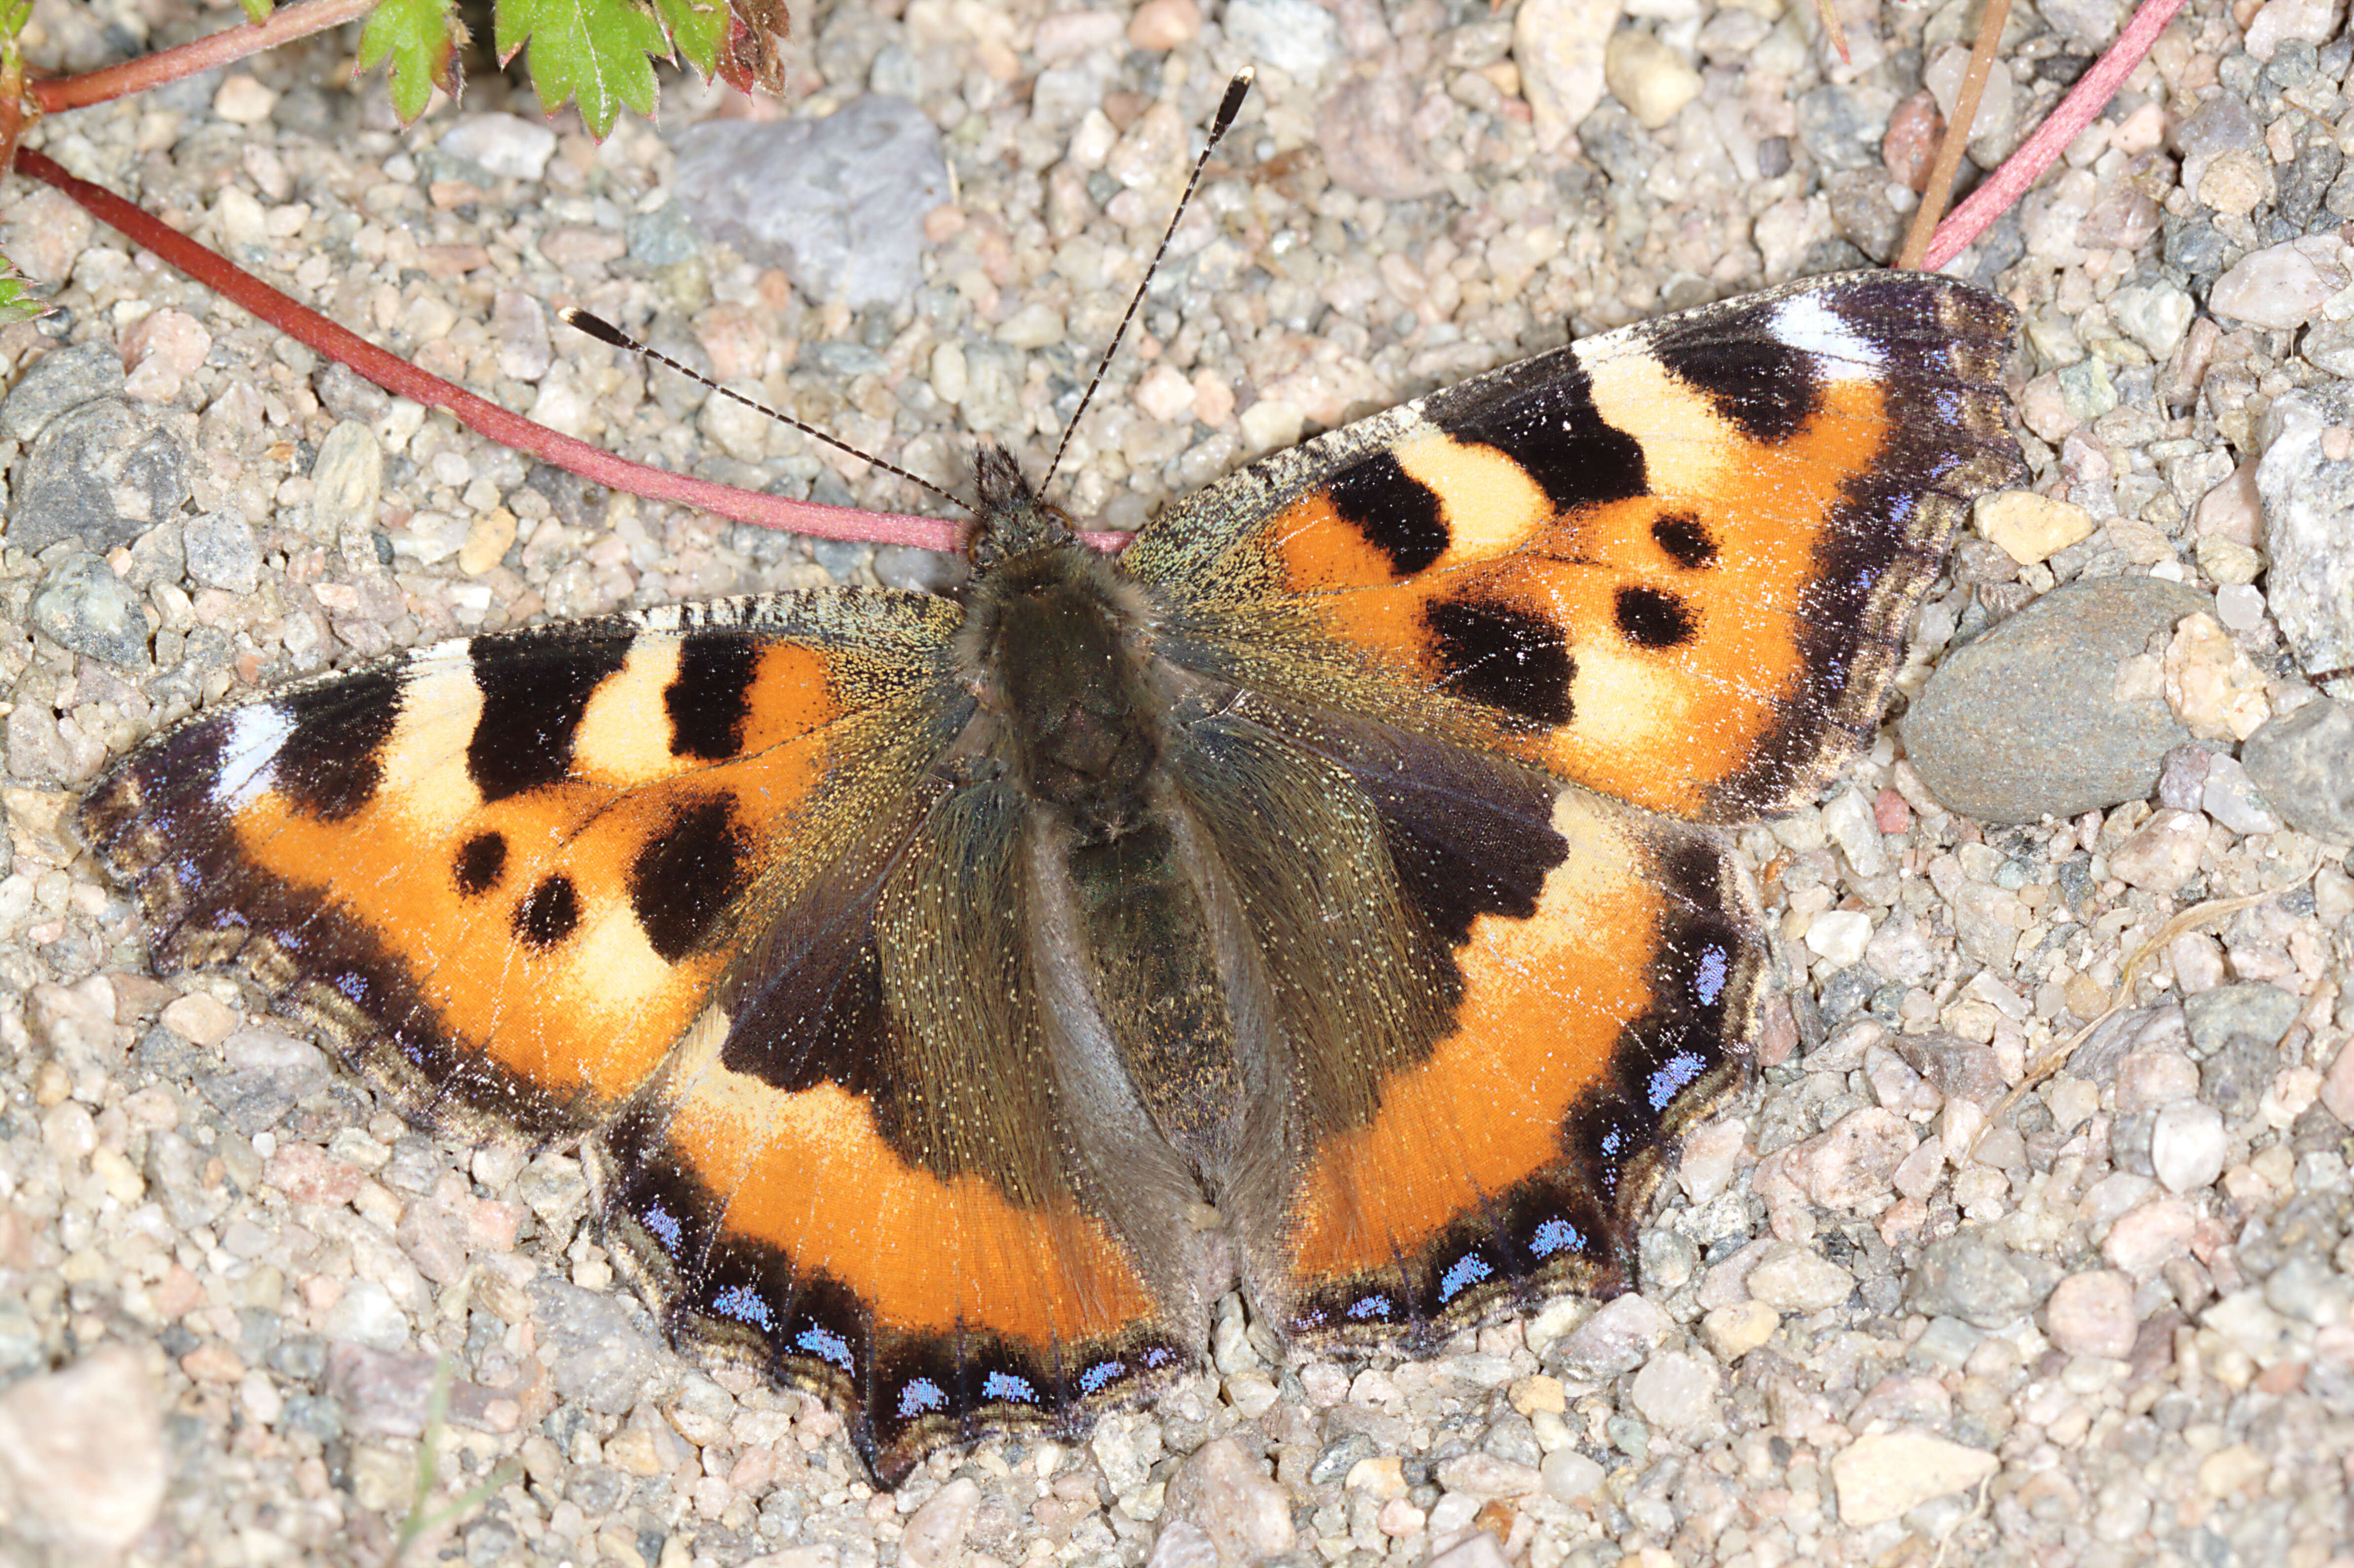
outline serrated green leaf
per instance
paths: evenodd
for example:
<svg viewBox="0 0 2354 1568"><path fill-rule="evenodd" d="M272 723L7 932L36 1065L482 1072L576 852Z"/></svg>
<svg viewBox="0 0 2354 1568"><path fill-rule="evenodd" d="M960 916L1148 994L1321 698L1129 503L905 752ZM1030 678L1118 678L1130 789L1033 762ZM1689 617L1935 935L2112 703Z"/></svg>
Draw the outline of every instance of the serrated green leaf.
<svg viewBox="0 0 2354 1568"><path fill-rule="evenodd" d="M528 75L544 111L552 111L567 101L575 102L588 131L599 140L608 133L623 106L652 117L657 83L648 57L671 55L670 42L660 20L642 0L498 0L495 24L497 54L504 62L528 42Z"/></svg>
<svg viewBox="0 0 2354 1568"><path fill-rule="evenodd" d="M661 18L677 51L706 79L715 75L720 48L727 37L730 16L726 6L716 0L654 0Z"/></svg>
<svg viewBox="0 0 2354 1568"><path fill-rule="evenodd" d="M404 125L413 122L429 106L432 88L439 86L454 100L461 91L458 60L463 36L453 11L453 0L380 0L365 26L357 54L357 68L363 71L388 62L388 83L394 111Z"/></svg>
<svg viewBox="0 0 2354 1568"><path fill-rule="evenodd" d="M31 294L27 285L4 266L0 264L0 324L27 320L42 313L47 308L46 302Z"/></svg>

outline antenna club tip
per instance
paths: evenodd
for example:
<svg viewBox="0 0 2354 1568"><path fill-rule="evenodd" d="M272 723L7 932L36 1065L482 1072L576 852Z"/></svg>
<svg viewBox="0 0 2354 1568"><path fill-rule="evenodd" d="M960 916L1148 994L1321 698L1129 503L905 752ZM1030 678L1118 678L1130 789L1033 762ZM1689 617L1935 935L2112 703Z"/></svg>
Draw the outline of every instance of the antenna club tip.
<svg viewBox="0 0 2354 1568"><path fill-rule="evenodd" d="M1230 123L1238 112L1245 98L1255 79L1255 68L1245 67L1230 79L1216 116L1216 122L1221 130Z"/></svg>
<svg viewBox="0 0 2354 1568"><path fill-rule="evenodd" d="M558 320L590 336L617 346L631 346L627 337L598 316L575 307L560 307L557 313Z"/></svg>

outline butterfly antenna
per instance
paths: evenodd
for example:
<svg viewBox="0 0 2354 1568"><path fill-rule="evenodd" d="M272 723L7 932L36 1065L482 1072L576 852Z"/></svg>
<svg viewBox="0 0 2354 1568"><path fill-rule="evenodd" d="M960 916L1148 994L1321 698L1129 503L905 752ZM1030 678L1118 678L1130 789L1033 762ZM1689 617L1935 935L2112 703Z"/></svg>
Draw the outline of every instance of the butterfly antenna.
<svg viewBox="0 0 2354 1568"><path fill-rule="evenodd" d="M602 318L575 307L564 307L557 313L561 321L592 337L671 368L718 394L761 413L832 447L912 483L957 507L969 510L970 505L933 482L865 451L805 422L737 392L670 356L637 340Z"/></svg>
<svg viewBox="0 0 2354 1568"><path fill-rule="evenodd" d="M1100 360L1077 408L1065 429L1039 488L1043 492L1051 482L1084 414L1127 332L1199 184L1214 150L1235 118L1255 76L1252 69L1245 68L1230 80L1208 132L1207 140L1154 254Z"/></svg>

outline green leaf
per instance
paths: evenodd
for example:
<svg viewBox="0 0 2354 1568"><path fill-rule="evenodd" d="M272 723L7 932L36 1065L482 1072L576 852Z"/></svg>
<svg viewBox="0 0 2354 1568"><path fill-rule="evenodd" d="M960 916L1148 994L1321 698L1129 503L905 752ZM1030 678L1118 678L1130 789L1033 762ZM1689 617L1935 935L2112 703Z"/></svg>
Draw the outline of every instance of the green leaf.
<svg viewBox="0 0 2354 1568"><path fill-rule="evenodd" d="M27 285L7 268L5 262L0 262L0 325L29 319L44 313L48 307L45 302L30 293Z"/></svg>
<svg viewBox="0 0 2354 1568"><path fill-rule="evenodd" d="M462 90L458 56L464 37L453 12L454 0L380 0L366 22L357 53L357 68L365 71L389 61L388 83L395 112L404 125L414 122L429 106L432 88L438 86L454 101Z"/></svg>
<svg viewBox="0 0 2354 1568"><path fill-rule="evenodd" d="M577 103L583 122L596 138L607 135L623 106L651 118L654 109L657 83L648 57L670 57L671 44L660 19L640 0L497 0L495 28L497 55L504 62L528 42L528 75L544 111L552 112L568 100Z"/></svg>
<svg viewBox="0 0 2354 1568"><path fill-rule="evenodd" d="M716 0L655 0L661 22L665 26L676 48L705 79L715 76L719 51L728 34L729 14L726 6Z"/></svg>
<svg viewBox="0 0 2354 1568"><path fill-rule="evenodd" d="M267 19L274 6L274 0L240 0L241 6L249 22L258 24Z"/></svg>

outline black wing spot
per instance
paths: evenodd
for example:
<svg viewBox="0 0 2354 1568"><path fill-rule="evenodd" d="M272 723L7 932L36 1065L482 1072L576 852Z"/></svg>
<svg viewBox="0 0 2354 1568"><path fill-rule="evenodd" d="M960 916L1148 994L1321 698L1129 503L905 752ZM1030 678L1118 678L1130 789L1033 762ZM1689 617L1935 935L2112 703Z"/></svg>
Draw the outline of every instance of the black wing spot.
<svg viewBox="0 0 2354 1568"><path fill-rule="evenodd" d="M569 876L557 873L541 881L525 898L515 915L514 928L519 938L528 946L544 950L555 947L568 938L578 927L582 914L578 893Z"/></svg>
<svg viewBox="0 0 2354 1568"><path fill-rule="evenodd" d="M1558 627L1543 617L1497 604L1470 601L1440 601L1428 606L1424 618L1437 642L1447 685L1465 699L1557 727L1572 722L1575 663Z"/></svg>
<svg viewBox="0 0 2354 1568"><path fill-rule="evenodd" d="M507 856L507 844L503 835L495 832L486 832L470 838L461 848L455 865L457 886L461 895L470 898L482 895L495 887L504 871Z"/></svg>
<svg viewBox="0 0 2354 1568"><path fill-rule="evenodd" d="M1593 400L1590 376L1579 369L1491 408L1437 420L1442 429L1460 440L1494 446L1521 465L1541 487L1558 512L1649 495L1647 466L1639 440L1608 424Z"/></svg>
<svg viewBox="0 0 2354 1568"><path fill-rule="evenodd" d="M664 690L664 706L672 727L672 755L717 762L736 757L742 748L744 729L749 712L749 694L760 651L749 637L715 631L691 636L682 646L677 674Z"/></svg>
<svg viewBox="0 0 2354 1568"><path fill-rule="evenodd" d="M1619 588L1615 600L1616 620L1622 637L1635 646L1653 650L1675 647L1690 640L1697 629L1697 617L1689 606L1675 595L1648 587Z"/></svg>
<svg viewBox="0 0 2354 1568"><path fill-rule="evenodd" d="M324 823L346 820L368 803L382 781L382 751L390 740L399 710L401 666L390 662L315 686L294 689L274 699L280 713L290 721L288 734L273 758L272 785L299 810Z"/></svg>
<svg viewBox="0 0 2354 1568"><path fill-rule="evenodd" d="M1705 396L1717 412L1753 442L1769 445L1786 441L1801 430L1822 404L1826 385L1818 355L1776 338L1776 304L1770 302L1712 312L1692 324L1688 335L1664 334L1652 347L1666 368L1680 380Z"/></svg>
<svg viewBox="0 0 2354 1568"><path fill-rule="evenodd" d="M674 963L700 946L712 927L742 892L748 879L748 846L735 824L732 797L716 794L684 805L665 829L640 850L630 869L629 888L633 909L657 955Z"/></svg>
<svg viewBox="0 0 2354 1568"><path fill-rule="evenodd" d="M1651 526L1652 539L1679 567L1691 571L1715 565L1719 553L1717 545L1695 514L1665 514L1656 518Z"/></svg>
<svg viewBox="0 0 2354 1568"><path fill-rule="evenodd" d="M604 679L622 667L629 640L620 638L559 642L542 641L541 645L521 650L506 638L476 638L471 646L474 677L482 697L482 714L468 746L467 770L486 801L494 801L562 780L569 771L577 731L591 694Z"/></svg>
<svg viewBox="0 0 2354 1568"><path fill-rule="evenodd" d="M1394 574L1402 578L1426 569L1443 555L1449 542L1439 498L1428 486L1406 473L1392 453L1380 450L1352 467L1332 480L1326 490L1337 513L1372 545L1390 557Z"/></svg>

